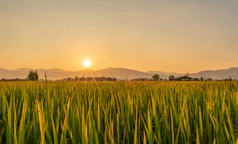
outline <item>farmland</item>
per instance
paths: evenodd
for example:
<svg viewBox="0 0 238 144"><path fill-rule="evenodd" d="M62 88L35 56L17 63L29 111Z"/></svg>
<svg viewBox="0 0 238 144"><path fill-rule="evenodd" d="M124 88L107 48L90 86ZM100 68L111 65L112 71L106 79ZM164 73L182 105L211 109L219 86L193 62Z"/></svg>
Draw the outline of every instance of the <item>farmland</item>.
<svg viewBox="0 0 238 144"><path fill-rule="evenodd" d="M238 143L238 82L0 82L0 143L14 144L19 143L45 143L49 144L56 143L90 144L105 143L115 144L122 143L131 144L150 143L170 143L174 144L181 143Z"/></svg>

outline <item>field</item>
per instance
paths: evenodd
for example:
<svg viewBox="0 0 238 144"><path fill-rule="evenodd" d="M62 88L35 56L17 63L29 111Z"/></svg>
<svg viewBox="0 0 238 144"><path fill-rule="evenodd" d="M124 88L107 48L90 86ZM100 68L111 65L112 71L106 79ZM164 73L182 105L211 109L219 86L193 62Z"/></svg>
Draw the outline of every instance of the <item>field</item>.
<svg viewBox="0 0 238 144"><path fill-rule="evenodd" d="M0 143L12 144L35 143L45 143L49 144L56 143L90 144L105 143L116 144L120 143L124 144L157 143L170 143L174 144L181 143L211 143L238 143L238 82L2 82L0 85Z"/></svg>

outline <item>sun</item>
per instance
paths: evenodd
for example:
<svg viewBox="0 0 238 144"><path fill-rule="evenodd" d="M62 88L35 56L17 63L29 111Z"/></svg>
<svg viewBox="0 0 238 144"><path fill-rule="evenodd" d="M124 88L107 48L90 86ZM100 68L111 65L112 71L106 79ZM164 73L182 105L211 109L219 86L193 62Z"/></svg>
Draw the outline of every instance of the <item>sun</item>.
<svg viewBox="0 0 238 144"><path fill-rule="evenodd" d="M90 67L91 66L91 62L89 60L85 60L84 59L83 64L85 67Z"/></svg>

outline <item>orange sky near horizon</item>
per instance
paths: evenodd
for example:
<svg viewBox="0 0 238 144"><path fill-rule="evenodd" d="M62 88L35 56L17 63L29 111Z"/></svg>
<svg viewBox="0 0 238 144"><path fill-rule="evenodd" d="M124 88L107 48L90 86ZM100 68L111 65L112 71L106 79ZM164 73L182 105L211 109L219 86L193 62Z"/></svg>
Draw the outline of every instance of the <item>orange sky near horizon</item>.
<svg viewBox="0 0 238 144"><path fill-rule="evenodd" d="M0 1L0 68L15 69L23 67L38 68L59 68L67 70L80 70L84 68L82 63L84 59L89 59L92 64L91 69L101 69L109 67L121 67L144 71L154 70L172 72L191 73L211 69L222 69L232 67L238 67L238 5L238 1L230 0L212 0L208 1L202 0L186 0L176 1L150 0L146 1L142 0L132 0L128 1L124 0L91 0L87 1L79 0L60 1L52 0L37 0L33 1L25 0L20 1L14 0L12 1Z"/></svg>

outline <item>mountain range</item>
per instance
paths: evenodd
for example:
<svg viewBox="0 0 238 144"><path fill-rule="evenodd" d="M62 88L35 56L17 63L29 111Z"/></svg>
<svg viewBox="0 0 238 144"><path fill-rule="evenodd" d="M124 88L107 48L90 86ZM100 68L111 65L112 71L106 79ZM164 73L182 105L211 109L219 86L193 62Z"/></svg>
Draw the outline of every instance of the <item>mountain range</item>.
<svg viewBox="0 0 238 144"><path fill-rule="evenodd" d="M165 79L169 77L171 75L175 75L173 76L178 77L186 74L182 73L169 73L161 71L153 71L143 72L131 69L123 68L107 68L99 70L85 69L86 70L74 71L69 71L61 69L56 68L52 69L46 69L40 68L38 69L37 69L40 79L44 79L45 77L45 72L46 74L48 79L54 80L61 79L69 77L73 77L72 78L76 76L81 77L99 77L103 76L110 77L114 77L118 79L124 79L145 78L150 78L155 74L159 74L161 78ZM232 67L232 68L216 70L211 70L201 71L197 73L191 73L189 74L190 76L196 78L194 77L200 78L200 77L216 79L224 79L232 77L230 78L237 79L238 81L238 67ZM1 68L0 69L0 78L12 79L15 78L22 78L22 79L26 78L30 70L33 70L30 68L21 68L14 70L9 70Z"/></svg>

